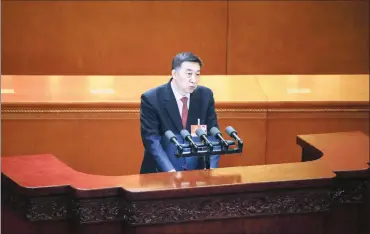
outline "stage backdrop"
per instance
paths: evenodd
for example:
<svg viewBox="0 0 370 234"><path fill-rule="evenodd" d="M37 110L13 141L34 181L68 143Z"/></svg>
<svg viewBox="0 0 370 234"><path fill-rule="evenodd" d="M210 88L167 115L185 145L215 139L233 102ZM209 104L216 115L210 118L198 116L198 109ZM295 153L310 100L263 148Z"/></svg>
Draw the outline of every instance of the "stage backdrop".
<svg viewBox="0 0 370 234"><path fill-rule="evenodd" d="M345 74L368 73L369 56L369 1L200 1L33 1L5 0L1 2L2 50L2 74L25 75L161 75L170 74L170 64L174 55L181 51L194 51L205 61L204 74L212 75L235 74Z"/></svg>

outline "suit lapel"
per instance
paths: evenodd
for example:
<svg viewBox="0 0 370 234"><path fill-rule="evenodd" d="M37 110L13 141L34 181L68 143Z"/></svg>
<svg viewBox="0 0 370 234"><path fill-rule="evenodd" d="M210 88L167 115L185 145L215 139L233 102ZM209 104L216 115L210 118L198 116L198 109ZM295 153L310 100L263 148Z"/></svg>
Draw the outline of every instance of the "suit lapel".
<svg viewBox="0 0 370 234"><path fill-rule="evenodd" d="M197 119L202 117L200 116L201 110L201 105L200 94L197 88L190 96L190 105L188 117L187 122L187 129L190 129L191 124L192 125L196 125L198 121L197 120Z"/></svg>
<svg viewBox="0 0 370 234"><path fill-rule="evenodd" d="M181 117L179 112L177 103L171 87L170 83L172 79L168 82L166 89L166 93L164 95L164 100L165 104L164 106L168 113L171 119L179 132L183 129L181 121Z"/></svg>

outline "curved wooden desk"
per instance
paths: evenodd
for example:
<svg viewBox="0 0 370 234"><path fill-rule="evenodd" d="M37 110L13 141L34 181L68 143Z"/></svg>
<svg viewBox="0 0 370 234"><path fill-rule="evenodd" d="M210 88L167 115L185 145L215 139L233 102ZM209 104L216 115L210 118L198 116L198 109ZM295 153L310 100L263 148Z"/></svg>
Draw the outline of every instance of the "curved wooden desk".
<svg viewBox="0 0 370 234"><path fill-rule="evenodd" d="M26 156L2 157L3 222L5 233L27 230L28 233L73 233L222 233L291 233L339 233L350 230L352 234L368 230L366 224L370 210L363 207L369 200L369 137L360 132L305 135L297 136L297 142L303 149L302 160L305 162L280 164L168 173L122 176L102 176L86 174L73 170L50 154ZM340 212L342 203L358 203L360 208L350 212ZM338 222L342 215L352 218L347 222Z"/></svg>

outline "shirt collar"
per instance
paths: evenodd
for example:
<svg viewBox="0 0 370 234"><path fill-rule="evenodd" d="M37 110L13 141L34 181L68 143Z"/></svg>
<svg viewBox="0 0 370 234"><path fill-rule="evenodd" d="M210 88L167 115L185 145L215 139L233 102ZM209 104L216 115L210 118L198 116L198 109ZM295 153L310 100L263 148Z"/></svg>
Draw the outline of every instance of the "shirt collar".
<svg viewBox="0 0 370 234"><path fill-rule="evenodd" d="M184 96L188 98L189 101L190 98L190 93L185 94L187 95L182 95L178 92L174 86L173 81L172 83L172 80L170 84L175 97L176 101L180 101Z"/></svg>

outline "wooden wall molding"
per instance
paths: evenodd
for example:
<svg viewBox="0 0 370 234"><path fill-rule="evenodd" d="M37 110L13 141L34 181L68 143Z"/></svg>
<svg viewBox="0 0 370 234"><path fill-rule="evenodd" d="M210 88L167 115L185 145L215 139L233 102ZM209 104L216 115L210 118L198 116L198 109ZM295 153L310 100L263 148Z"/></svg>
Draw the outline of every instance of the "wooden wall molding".
<svg viewBox="0 0 370 234"><path fill-rule="evenodd" d="M266 114L272 118L367 118L370 112L370 108L272 108L268 109L264 108L216 108L216 111L220 119L236 119L240 118L255 119L266 118ZM140 109L138 108L52 108L13 108L3 107L1 111L2 117L4 119L139 119Z"/></svg>
<svg viewBox="0 0 370 234"><path fill-rule="evenodd" d="M318 112L332 113L333 112L369 112L370 109L368 108L327 108L323 107L325 108L269 108L268 111L270 113L275 113L273 112L282 113L290 113L292 112L297 113Z"/></svg>
<svg viewBox="0 0 370 234"><path fill-rule="evenodd" d="M3 107L1 111L3 119L139 119L140 112L140 108L51 108L9 108ZM258 119L262 118L266 118L267 109L261 108L227 108L217 109L216 107L216 111L220 119L227 118L240 118L244 119L247 118Z"/></svg>
<svg viewBox="0 0 370 234"><path fill-rule="evenodd" d="M296 110L276 112L272 111L268 111L268 118L273 119L285 119L289 118L294 119L328 119L333 118L338 119L360 119L369 118L370 111L367 107L362 109L310 109L300 110L296 109Z"/></svg>
<svg viewBox="0 0 370 234"><path fill-rule="evenodd" d="M4 108L1 110L2 114L2 119L139 119L140 110L137 108Z"/></svg>

